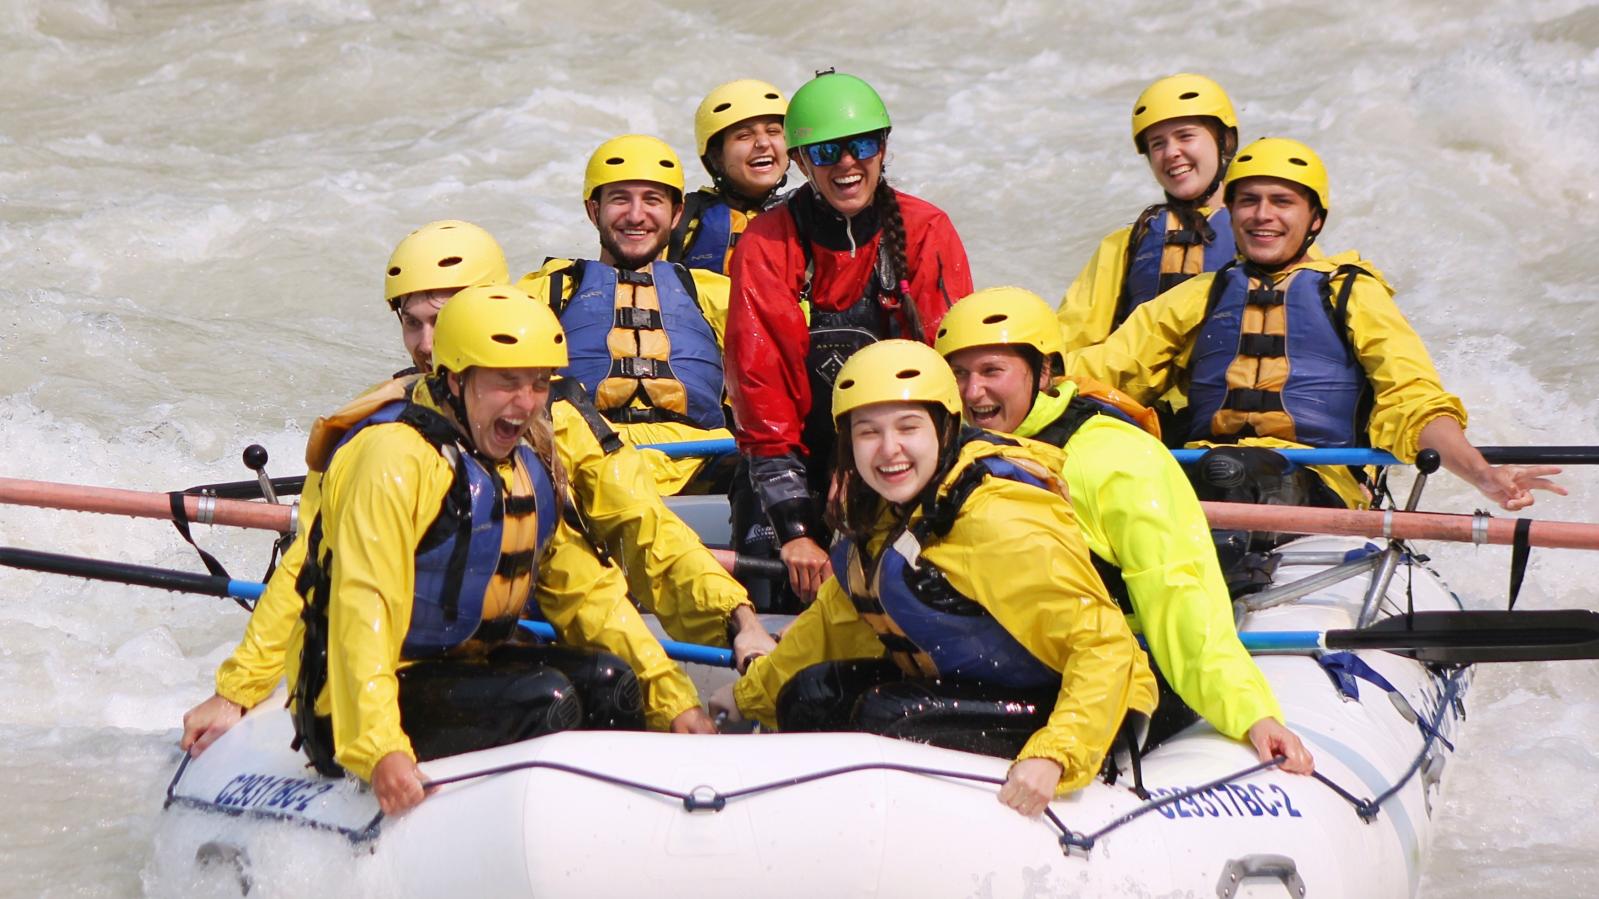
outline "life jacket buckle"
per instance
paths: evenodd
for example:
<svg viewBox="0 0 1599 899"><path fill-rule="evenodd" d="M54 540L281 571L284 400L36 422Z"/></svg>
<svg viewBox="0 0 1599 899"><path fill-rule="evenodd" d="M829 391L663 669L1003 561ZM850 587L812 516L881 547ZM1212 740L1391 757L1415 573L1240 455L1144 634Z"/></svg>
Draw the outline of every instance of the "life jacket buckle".
<svg viewBox="0 0 1599 899"><path fill-rule="evenodd" d="M1246 295L1246 301L1247 305L1266 307L1283 305L1286 295L1284 291L1270 288L1251 288Z"/></svg>
<svg viewBox="0 0 1599 899"><path fill-rule="evenodd" d="M613 360L613 373L618 376L626 378L649 379L657 379L670 376L661 374L663 368L661 360L650 359L642 357L623 357Z"/></svg>
<svg viewBox="0 0 1599 899"><path fill-rule="evenodd" d="M640 271L617 269L617 279L619 283L641 286L653 286L653 276L647 271Z"/></svg>
<svg viewBox="0 0 1599 899"><path fill-rule="evenodd" d="M626 306L615 309L615 327L623 329L636 330L660 330L662 326L662 320L659 310Z"/></svg>

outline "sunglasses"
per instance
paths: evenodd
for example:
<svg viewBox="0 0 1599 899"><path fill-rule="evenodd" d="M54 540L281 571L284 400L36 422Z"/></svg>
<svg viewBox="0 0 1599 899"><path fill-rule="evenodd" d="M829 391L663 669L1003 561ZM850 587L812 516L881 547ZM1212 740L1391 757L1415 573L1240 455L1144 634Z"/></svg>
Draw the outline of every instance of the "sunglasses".
<svg viewBox="0 0 1599 899"><path fill-rule="evenodd" d="M851 137L841 141L830 141L806 145L803 149L812 164L816 166L830 166L838 163L846 150L858 161L864 161L876 156L882 150L882 136L875 133Z"/></svg>

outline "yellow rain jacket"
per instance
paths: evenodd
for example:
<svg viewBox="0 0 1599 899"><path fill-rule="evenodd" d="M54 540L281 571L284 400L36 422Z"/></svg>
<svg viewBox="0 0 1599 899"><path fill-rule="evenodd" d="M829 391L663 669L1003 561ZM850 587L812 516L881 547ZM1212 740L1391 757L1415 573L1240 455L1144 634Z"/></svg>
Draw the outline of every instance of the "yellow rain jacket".
<svg viewBox="0 0 1599 899"><path fill-rule="evenodd" d="M1089 417L1066 442L1062 472L1084 539L1095 555L1119 568L1134 610L1130 624L1142 634L1159 669L1183 701L1229 738L1241 739L1253 724L1268 716L1282 722L1282 713L1268 682L1237 637L1229 597L1206 520L1190 483L1166 447L1154 436L1109 414ZM1057 382L1054 396L1042 392L1015 434L1030 438L1065 413L1079 386L1068 378Z"/></svg>
<svg viewBox="0 0 1599 899"><path fill-rule="evenodd" d="M1376 278L1356 277L1348 305L1348 337L1373 390L1373 405L1367 427L1370 444L1408 463L1416 457L1421 430L1434 419L1446 415L1466 427L1466 412L1458 397L1446 392L1422 341L1393 301L1393 290L1374 267L1351 251L1320 259L1309 259L1275 274L1272 281L1280 285L1292 271L1303 269L1330 273L1342 264L1359 264ZM1214 275L1207 273L1186 281L1140 307L1104 342L1067 355L1067 373L1095 379L1115 387L1146 404L1172 389L1187 390L1186 371L1203 320ZM1364 490L1347 468L1340 466L1313 466L1320 477L1353 507L1366 504ZM1301 445L1274 438L1246 438L1239 445L1290 447ZM1335 296L1344 279L1339 276L1332 285Z"/></svg>
<svg viewBox="0 0 1599 899"><path fill-rule="evenodd" d="M680 422L640 422L614 425L619 437L632 446L707 440L732 440L732 434L727 428L704 429ZM718 348L722 348L729 302L730 282L725 276L707 270L688 269L696 285L697 300L714 334ZM659 494L663 496L676 495L684 491L706 467L706 459L697 457L673 459L656 450L641 450L650 465ZM570 269L574 263L568 259L551 259L538 271L524 276L516 285L536 299L549 303L549 276ZM563 299L569 298L575 287L574 278L563 279Z"/></svg>
<svg viewBox="0 0 1599 899"><path fill-rule="evenodd" d="M1061 673L1060 695L1046 726L1031 736L1016 759L1048 758L1063 766L1058 795L1078 789L1095 777L1128 709L1150 714L1157 701L1155 680L1120 611L1096 574L1069 504L1046 490L1002 478L989 476L969 495L948 535L924 546L923 557L943 573L953 588L982 605L1020 643L1040 661ZM735 698L742 713L775 728L775 700L783 684L805 667L826 660L884 656L885 648L835 577L825 582L815 602L797 618L771 655L756 659L735 687ZM1029 440L1013 448L975 441L965 447L940 489L947 490L966 467L982 456L996 453L1025 461L1045 471L1058 470L1064 463L1058 450ZM894 527L887 513L867 543L876 555Z"/></svg>
<svg viewBox="0 0 1599 899"><path fill-rule="evenodd" d="M341 450L320 482L318 506L333 513L323 520L324 544L334 559L329 616L331 651L328 686L317 700L318 713L335 715L336 761L365 780L378 760L393 751L414 755L399 722L396 671L406 663L399 656L410 614L414 549L436 516L454 475L449 462L407 425L378 425L364 429ZM628 661L641 682L650 726L664 729L677 715L698 705L698 696L684 673L669 659L625 595L618 572L602 564L579 535L562 520L539 566L535 600L565 643L607 650ZM301 602L292 585L304 562L304 541L296 541L293 556L280 566L253 616L245 642L218 674L219 693L241 703L262 691L268 654L280 646L290 682L297 676L303 631L298 618ZM426 390L417 390L412 398L432 407ZM414 487L408 493L384 488L396 483ZM509 476L511 462L497 466L500 477ZM595 590L609 574L613 589ZM279 637L285 624L290 628L287 641Z"/></svg>
<svg viewBox="0 0 1599 899"><path fill-rule="evenodd" d="M591 530L623 567L604 566L592 590L598 595L610 595L624 588L659 619L673 640L727 646L727 622L736 607L750 603L745 589L725 571L686 524L661 501L641 456L627 447L606 455L596 435L571 402L553 401L550 406L557 454L568 475L571 492ZM269 697L283 676L287 651L303 603L293 587L305 560L305 540L295 540L287 549L252 614L241 642L216 672L216 692L225 698L249 709ZM300 497L300 521L312 522L319 508L321 472L309 471ZM665 697L681 691L681 685L663 688ZM651 709L652 725L660 717Z"/></svg>

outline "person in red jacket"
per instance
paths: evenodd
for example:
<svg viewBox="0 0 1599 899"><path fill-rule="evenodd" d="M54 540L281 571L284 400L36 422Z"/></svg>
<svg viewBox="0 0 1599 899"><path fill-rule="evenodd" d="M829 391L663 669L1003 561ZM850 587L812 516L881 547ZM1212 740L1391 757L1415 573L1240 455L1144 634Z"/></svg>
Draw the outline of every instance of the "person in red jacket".
<svg viewBox="0 0 1599 899"><path fill-rule="evenodd" d="M749 478L735 478L732 503L735 547L748 554L770 553L775 546L788 569L793 593L808 603L830 573L822 511L828 491L833 440L829 396L838 370L855 350L880 339L902 337L931 344L941 317L954 300L972 291L972 279L963 245L948 217L930 203L891 188L883 174L890 120L882 99L864 80L829 70L801 87L791 101L785 122L788 151L808 181L781 205L751 222L738 244L731 263L732 292L725 340L727 389ZM763 608L776 609L781 601L752 595Z"/></svg>

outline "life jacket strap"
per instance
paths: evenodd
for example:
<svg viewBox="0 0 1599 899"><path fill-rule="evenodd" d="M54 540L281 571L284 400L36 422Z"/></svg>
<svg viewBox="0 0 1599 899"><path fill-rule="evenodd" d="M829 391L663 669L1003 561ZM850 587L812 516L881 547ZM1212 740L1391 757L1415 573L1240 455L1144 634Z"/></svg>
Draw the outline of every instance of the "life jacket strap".
<svg viewBox="0 0 1599 899"><path fill-rule="evenodd" d="M1244 356L1259 357L1281 357L1285 355L1285 336L1280 334L1248 333L1241 336L1239 343L1239 354Z"/></svg>

